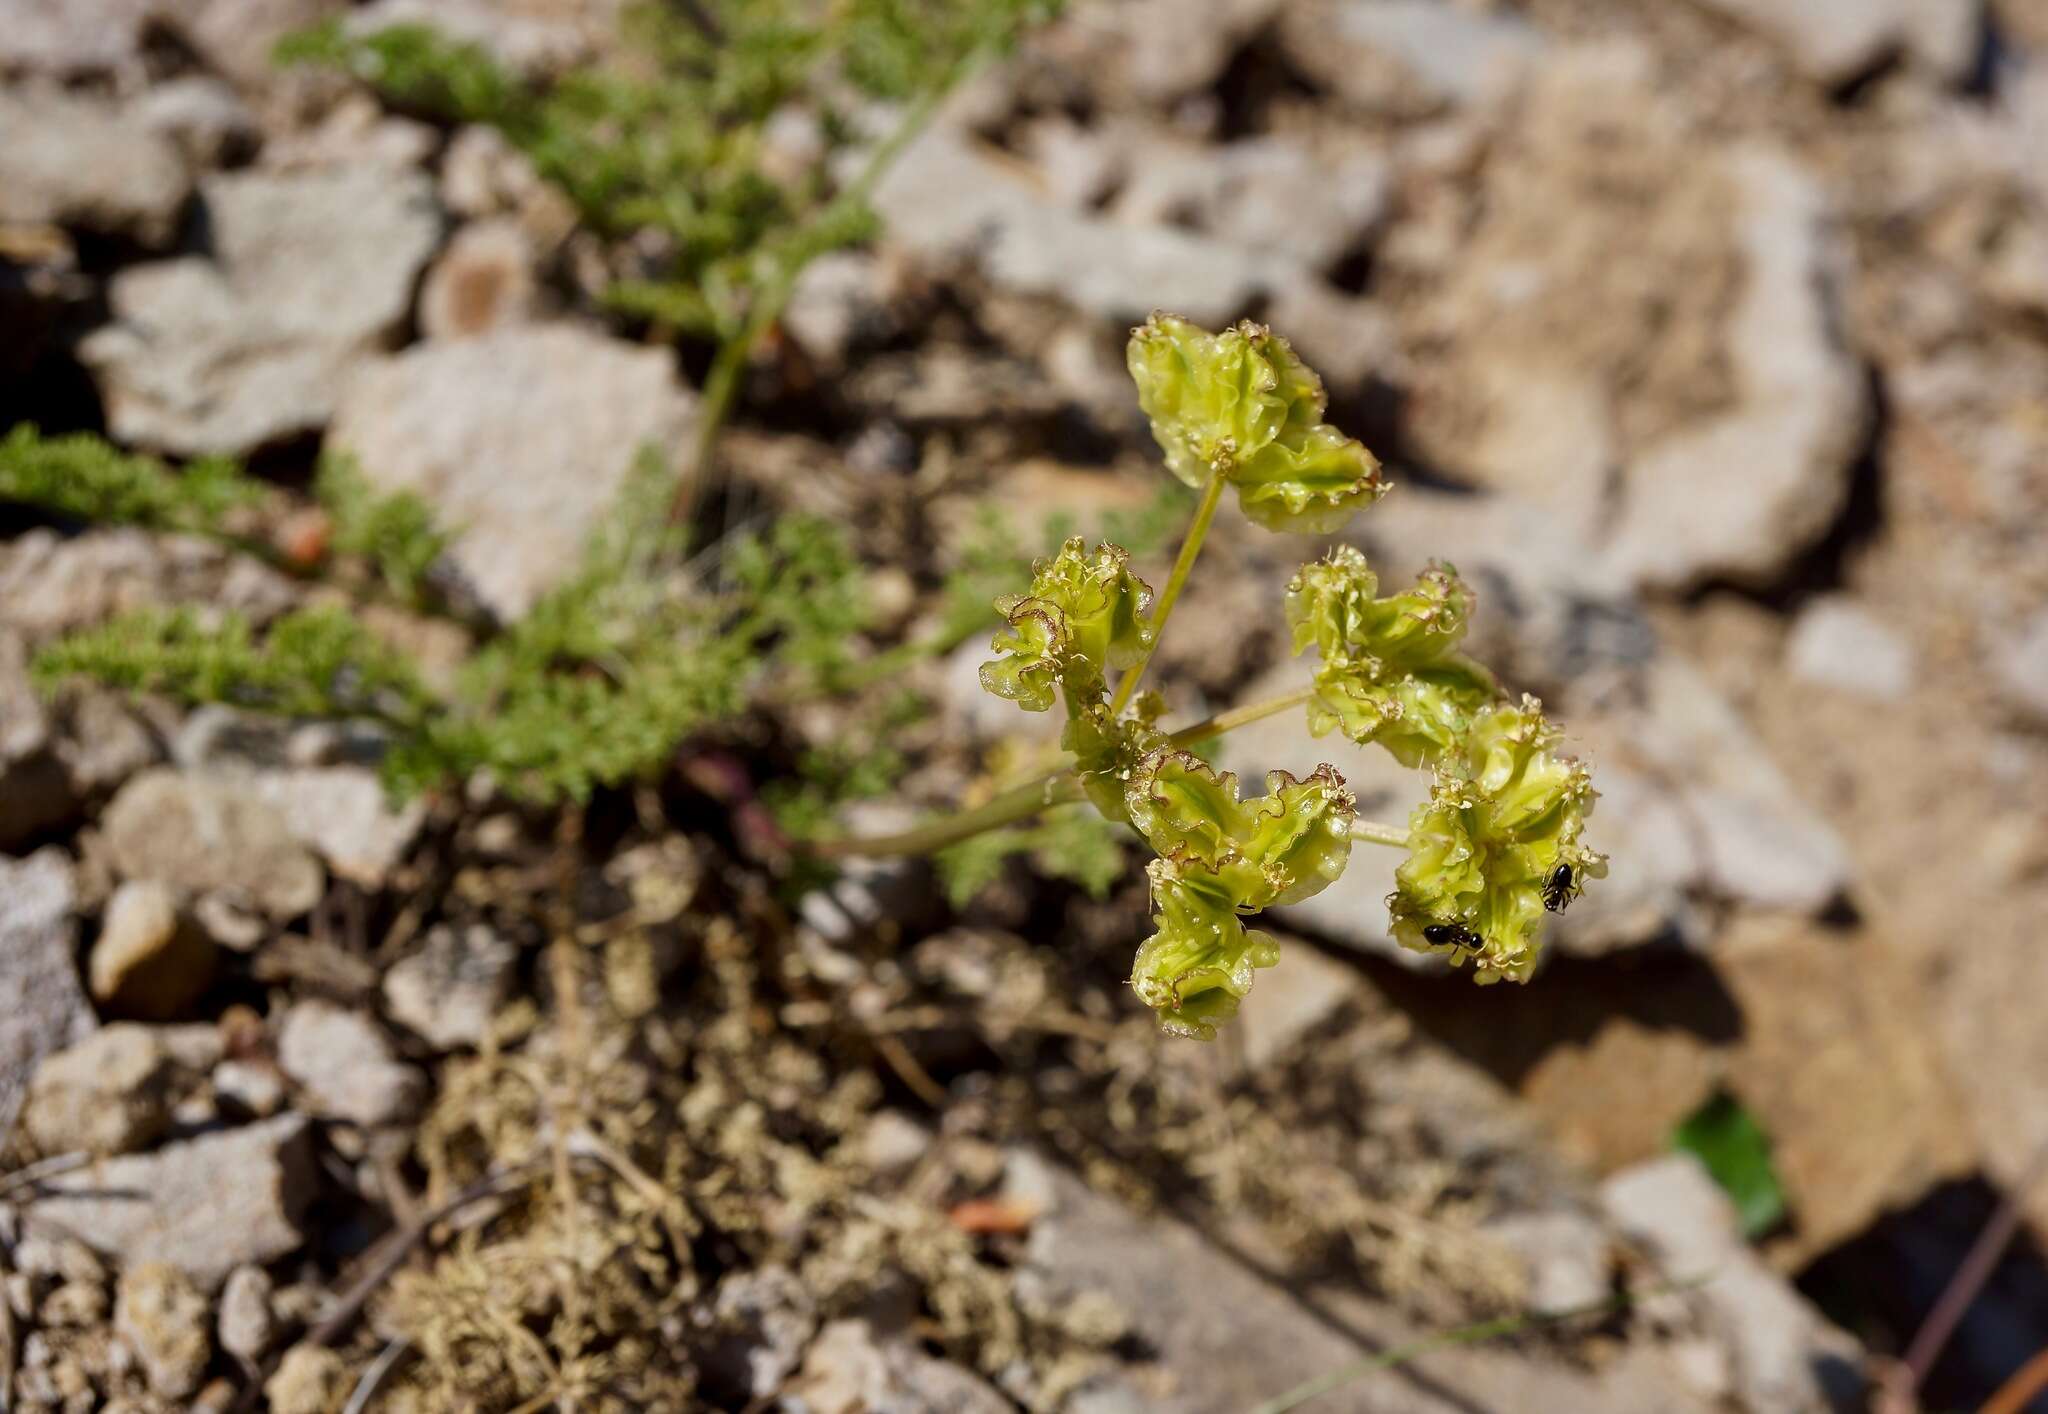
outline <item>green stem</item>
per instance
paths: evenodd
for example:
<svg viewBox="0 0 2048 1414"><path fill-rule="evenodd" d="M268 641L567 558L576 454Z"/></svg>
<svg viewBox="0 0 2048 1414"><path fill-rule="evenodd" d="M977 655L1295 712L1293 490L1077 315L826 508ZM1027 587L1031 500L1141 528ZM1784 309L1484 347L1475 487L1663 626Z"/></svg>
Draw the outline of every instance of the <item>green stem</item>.
<svg viewBox="0 0 2048 1414"><path fill-rule="evenodd" d="M813 842L809 847L812 853L825 859L852 856L874 857L928 854L978 834L1024 820L1051 807L1081 799L1080 781L1069 771L1062 771L1005 791L983 805L895 835L872 838L834 838Z"/></svg>
<svg viewBox="0 0 2048 1414"><path fill-rule="evenodd" d="M707 378L699 410L694 449L669 509L669 523L682 525L694 511L698 488L708 472L716 442L733 408L745 372L759 343L780 319L813 252L807 241L795 238L755 297L750 315L739 331L721 343ZM913 101L894 130L871 153L855 179L806 224L813 230L842 219L855 207L864 207L892 164L928 124L947 95L988 56L979 49L965 57L943 80Z"/></svg>
<svg viewBox="0 0 2048 1414"><path fill-rule="evenodd" d="M1405 849L1409 843L1409 833L1405 828L1355 818L1350 826L1353 842L1363 842Z"/></svg>
<svg viewBox="0 0 2048 1414"><path fill-rule="evenodd" d="M1175 746L1185 746L1204 742L1226 734L1235 729L1291 709L1308 701L1314 695L1315 687L1309 686L1296 691L1225 712L1173 733L1170 739Z"/></svg>
<svg viewBox="0 0 2048 1414"><path fill-rule="evenodd" d="M1225 468L1220 465L1213 469L1161 596L1152 621L1152 644L1142 659L1123 675L1110 708L1112 718L1120 713L1131 701L1158 646L1167 622L1198 557L1219 505L1226 482Z"/></svg>

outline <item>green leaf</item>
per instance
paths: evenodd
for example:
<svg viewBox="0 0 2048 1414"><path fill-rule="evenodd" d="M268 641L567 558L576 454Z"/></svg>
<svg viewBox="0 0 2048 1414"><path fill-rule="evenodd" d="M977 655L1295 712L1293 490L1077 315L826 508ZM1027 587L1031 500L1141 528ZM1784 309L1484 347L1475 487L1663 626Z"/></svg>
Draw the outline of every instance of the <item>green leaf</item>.
<svg viewBox="0 0 2048 1414"><path fill-rule="evenodd" d="M17 425L0 444L0 499L36 506L54 513L100 523L122 523L154 529L226 536L226 520L232 511L257 503L265 493L262 484L248 477L237 463L224 458L201 458L176 472L155 458L124 453L102 438L88 433L45 438L33 424Z"/></svg>
<svg viewBox="0 0 2048 1414"><path fill-rule="evenodd" d="M1735 1204L1745 1236L1753 1240L1769 1232L1783 1220L1787 1211L1783 1189L1772 1160L1768 1137L1751 1112L1724 1091L1713 1096L1677 1127L1672 1138L1673 1147L1695 1155Z"/></svg>

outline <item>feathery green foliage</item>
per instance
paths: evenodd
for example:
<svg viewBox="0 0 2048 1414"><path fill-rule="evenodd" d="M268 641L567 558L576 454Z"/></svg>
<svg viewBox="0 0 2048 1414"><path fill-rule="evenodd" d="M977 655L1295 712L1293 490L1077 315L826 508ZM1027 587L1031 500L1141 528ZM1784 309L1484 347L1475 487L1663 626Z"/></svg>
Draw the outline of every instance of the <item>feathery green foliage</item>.
<svg viewBox="0 0 2048 1414"><path fill-rule="evenodd" d="M221 458L200 458L177 473L155 458L123 453L102 438L87 433L46 438L34 424L20 424L0 444L0 501L16 502L87 521L133 525L153 529L225 536L231 513L261 501L263 486L245 475L237 463Z"/></svg>
<svg viewBox="0 0 2048 1414"><path fill-rule="evenodd" d="M997 880L1009 859L1024 854L1040 875L1073 883L1094 899L1104 898L1124 871L1123 845L1129 836L1087 806L1069 806L1051 810L1032 824L992 830L969 838L937 853L933 859L950 902L956 908L964 907Z"/></svg>
<svg viewBox="0 0 2048 1414"><path fill-rule="evenodd" d="M363 559L374 567L389 592L402 603L421 600L429 572L447 549L451 537L436 525L430 506L411 493L380 494L349 457L338 455L323 456L316 475L313 494L330 516L330 550Z"/></svg>

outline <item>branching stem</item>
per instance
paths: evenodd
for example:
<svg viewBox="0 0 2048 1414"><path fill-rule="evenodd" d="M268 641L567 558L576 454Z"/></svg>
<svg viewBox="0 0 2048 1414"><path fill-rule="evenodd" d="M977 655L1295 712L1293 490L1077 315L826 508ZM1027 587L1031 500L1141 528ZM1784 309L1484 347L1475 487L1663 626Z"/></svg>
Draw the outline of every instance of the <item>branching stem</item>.
<svg viewBox="0 0 2048 1414"><path fill-rule="evenodd" d="M1351 824L1351 834L1354 841L1406 849L1409 842L1409 832L1404 828L1373 821L1354 819Z"/></svg>
<svg viewBox="0 0 2048 1414"><path fill-rule="evenodd" d="M1218 465L1212 472L1163 590L1152 621L1153 639L1144 657L1123 675L1110 707L1110 716L1115 717L1130 703L1158 646L1168 620L1198 557L1216 513L1227 481L1225 466Z"/></svg>
<svg viewBox="0 0 2048 1414"><path fill-rule="evenodd" d="M1296 691L1230 710L1173 733L1170 740L1176 747L1201 743L1226 734L1235 729L1305 704L1313 695L1315 689L1311 686Z"/></svg>
<svg viewBox="0 0 2048 1414"><path fill-rule="evenodd" d="M1070 771L1061 771L1003 792L983 805L895 835L872 838L838 838L814 842L810 847L813 854L826 858L854 856L877 857L929 854L978 834L1027 819L1051 807L1081 799L1080 780Z"/></svg>

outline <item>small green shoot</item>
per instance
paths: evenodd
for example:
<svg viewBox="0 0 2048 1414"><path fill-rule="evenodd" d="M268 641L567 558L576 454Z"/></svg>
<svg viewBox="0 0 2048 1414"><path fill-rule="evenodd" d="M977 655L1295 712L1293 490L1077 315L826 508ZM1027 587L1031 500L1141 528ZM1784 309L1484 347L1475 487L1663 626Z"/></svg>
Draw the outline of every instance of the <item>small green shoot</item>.
<svg viewBox="0 0 2048 1414"><path fill-rule="evenodd" d="M1752 1113L1728 1092L1718 1092L1687 1117L1673 1132L1673 1147L1696 1156L1735 1205L1745 1236L1753 1241L1769 1233L1785 1219L1787 1209L1784 1192L1772 1160L1769 1138Z"/></svg>

